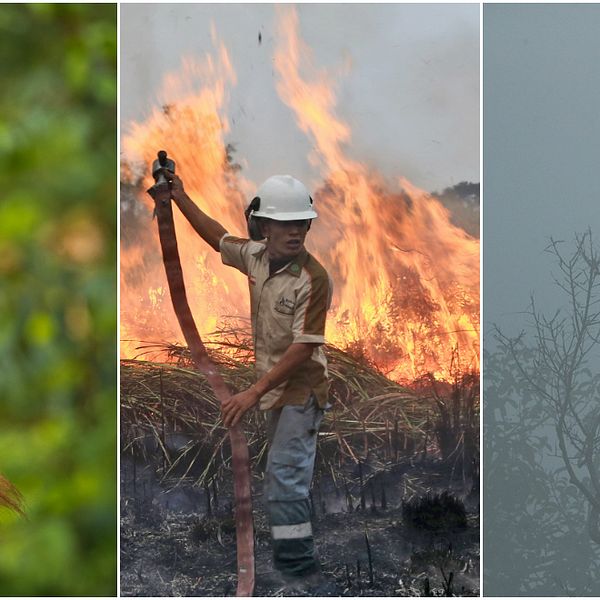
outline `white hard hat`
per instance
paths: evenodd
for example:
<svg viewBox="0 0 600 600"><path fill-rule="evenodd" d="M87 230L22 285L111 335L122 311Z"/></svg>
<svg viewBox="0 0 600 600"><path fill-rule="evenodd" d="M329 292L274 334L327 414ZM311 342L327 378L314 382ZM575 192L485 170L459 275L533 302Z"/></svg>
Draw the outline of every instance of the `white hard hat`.
<svg viewBox="0 0 600 600"><path fill-rule="evenodd" d="M278 221L291 221L317 218L317 213L313 210L312 199L306 187L299 181L288 175L276 175L268 178L258 189L255 196L260 200L254 204L257 208L253 209L249 216L266 218Z"/></svg>

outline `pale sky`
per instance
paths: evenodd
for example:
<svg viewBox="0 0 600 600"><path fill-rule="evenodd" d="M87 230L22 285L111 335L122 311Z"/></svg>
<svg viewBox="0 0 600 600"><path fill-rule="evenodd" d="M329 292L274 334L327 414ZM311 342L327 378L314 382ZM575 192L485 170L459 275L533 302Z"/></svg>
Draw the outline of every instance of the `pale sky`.
<svg viewBox="0 0 600 600"><path fill-rule="evenodd" d="M393 181L402 175L428 191L440 190L463 180L479 182L479 4L432 4L410 5L388 4L297 4L301 37L313 49L316 65L336 70L350 61L352 69L338 81L337 114L349 124L353 132L347 153L353 158L369 163ZM320 182L317 171L306 160L312 143L296 126L293 112L279 99L275 87L276 77L272 63L275 45L275 6L270 4L121 4L121 80L120 97L122 136L131 120L142 121L156 104L164 73L178 71L182 56L201 56L213 50L210 35L211 20L228 50L239 81L230 91L229 114L231 129L226 141L237 144L236 158L244 164L244 176L258 184L273 173L291 173L313 186ZM260 30L263 43L257 43Z"/></svg>
<svg viewBox="0 0 600 600"><path fill-rule="evenodd" d="M526 321L521 312L527 308L530 294L534 294L540 307L550 314L559 307L563 298L553 280L556 264L544 250L550 237L568 242L591 226L597 240L600 233L600 77L598 67L600 63L600 5L565 4L505 5L495 4L484 7L484 186L483 203L484 345L494 346L493 336L487 334L495 323L510 335L517 335Z"/></svg>

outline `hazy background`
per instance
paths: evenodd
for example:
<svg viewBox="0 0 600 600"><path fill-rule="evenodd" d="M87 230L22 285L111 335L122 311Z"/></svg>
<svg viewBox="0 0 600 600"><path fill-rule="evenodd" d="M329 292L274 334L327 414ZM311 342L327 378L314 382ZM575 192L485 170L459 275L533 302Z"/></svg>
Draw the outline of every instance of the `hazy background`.
<svg viewBox="0 0 600 600"><path fill-rule="evenodd" d="M575 232L582 232L589 226L600 229L600 46L598 42L600 5L494 5L484 8L484 187L484 336L494 322L516 334L523 325L523 319L518 313L527 307L530 292L535 291L539 301L551 309L559 296L550 276L551 259L544 251L550 236L570 240ZM488 334L486 343L493 343Z"/></svg>
<svg viewBox="0 0 600 600"><path fill-rule="evenodd" d="M374 165L388 177L405 176L427 191L441 190L465 180L479 182L479 5L300 4L298 8L301 38L314 50L315 64L336 71L350 64L350 71L338 77L338 114L350 124L353 132L349 156ZM131 120L142 121L157 103L157 94L165 73L178 71L182 56L200 57L213 49L209 30L212 22L228 50L239 81L230 91L229 113L231 128L226 140L237 144L236 158L244 167L244 176L258 183L276 172L289 172L311 185L321 182L307 160L311 141L297 128L292 111L277 97L273 64L275 7L269 4L201 4L122 4L121 9L121 122L124 135Z"/></svg>
<svg viewBox="0 0 600 600"><path fill-rule="evenodd" d="M566 242L560 246L563 259L573 255L575 234L591 229L598 253L600 230L600 70L600 5L573 4L485 4L484 13L483 89L484 93L483 300L484 336L483 402L484 428L484 594L494 596L596 596L600 595L600 541L593 542L588 522L590 507L579 486L591 487L591 474L600 477L600 430L587 446L572 444L571 434L585 440L586 428L600 417L600 346L597 342L586 363L573 360L577 351L569 350L571 320L566 321L566 344L540 354L531 319L524 314L533 292L539 309L550 318L559 307L569 320L574 312L568 308L568 297L553 280L560 275L556 260L544 251L551 237ZM494 337L493 324L509 339L525 331L520 343L506 339L500 344ZM565 452L557 441L559 428L566 436ZM576 486L564 467L569 463L580 485ZM592 298L598 307L600 287L597 282ZM591 448L590 468L582 449ZM546 328L546 343L553 344Z"/></svg>

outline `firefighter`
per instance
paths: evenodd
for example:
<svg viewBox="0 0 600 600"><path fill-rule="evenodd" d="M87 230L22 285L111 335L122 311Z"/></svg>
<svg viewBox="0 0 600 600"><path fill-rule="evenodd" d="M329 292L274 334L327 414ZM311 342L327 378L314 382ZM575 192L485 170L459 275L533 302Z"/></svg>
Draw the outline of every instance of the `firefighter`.
<svg viewBox="0 0 600 600"><path fill-rule="evenodd" d="M309 192L301 182L288 175L270 177L260 187L246 211L249 239L232 236L221 225L199 209L186 193L180 177L172 175L172 198L198 234L214 249L220 252L223 263L237 269L247 276L251 302L251 318L257 380L251 387L229 398L222 406L224 424L228 427L235 425L247 411L255 407L266 412L269 447L265 477L265 493L270 521L275 568L290 581L306 580L309 575L319 576L320 568L315 554L309 504L309 491L314 467L318 430L328 405L327 365L323 349L326 314L331 302L332 282L325 269L303 246L312 220L317 217Z"/></svg>

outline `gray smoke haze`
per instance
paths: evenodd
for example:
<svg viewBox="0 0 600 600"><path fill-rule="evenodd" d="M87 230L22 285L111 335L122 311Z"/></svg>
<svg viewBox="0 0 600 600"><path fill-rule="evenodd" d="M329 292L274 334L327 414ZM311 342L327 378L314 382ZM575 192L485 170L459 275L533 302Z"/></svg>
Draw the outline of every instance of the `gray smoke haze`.
<svg viewBox="0 0 600 600"><path fill-rule="evenodd" d="M430 5L306 4L297 6L301 37L314 52L314 64L339 72L350 63L350 70L337 77L337 115L349 123L353 133L347 154L373 166L392 180L402 175L426 191L440 190L464 180L479 181L479 5ZM231 128L226 140L237 145L236 159L243 165L245 176L258 183L276 172L290 172L314 187L321 182L317 172L307 161L312 142L297 128L292 111L278 98L273 60L275 44L275 5L266 4L122 4L121 9L121 116L122 136L131 121L142 121L158 103L157 95L165 73L178 71L183 56L200 57L213 50L210 33L211 21L228 50L238 78L237 85L230 89L229 115Z"/></svg>
<svg viewBox="0 0 600 600"><path fill-rule="evenodd" d="M490 350L494 344L490 328L495 322L513 336L524 326L522 311L527 308L530 293L534 292L541 308L549 313L559 307L560 293L551 276L556 266L544 250L550 237L571 242L575 232L582 233L589 227L600 236L600 170L597 165L600 154L600 80L598 76L600 7L596 5L487 5L484 11L484 223L484 338Z"/></svg>
<svg viewBox="0 0 600 600"><path fill-rule="evenodd" d="M592 286L594 269L589 255L571 262L575 250L574 235L591 228L598 249L600 181L598 159L600 148L600 79L598 75L600 6L596 4L485 4L484 9L484 137L483 302L485 363L483 372L484 476L484 596L597 596L600 592L600 505L597 492L600 479L600 420L598 390L600 355L597 320L593 316L598 306L598 283ZM550 237L563 241L558 252L568 266L561 274L558 258L544 252ZM535 296L536 306L548 319L523 315L531 293ZM492 334L495 323L506 337L499 344ZM512 339L522 331L524 335L518 343Z"/></svg>

